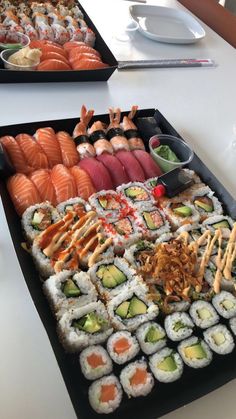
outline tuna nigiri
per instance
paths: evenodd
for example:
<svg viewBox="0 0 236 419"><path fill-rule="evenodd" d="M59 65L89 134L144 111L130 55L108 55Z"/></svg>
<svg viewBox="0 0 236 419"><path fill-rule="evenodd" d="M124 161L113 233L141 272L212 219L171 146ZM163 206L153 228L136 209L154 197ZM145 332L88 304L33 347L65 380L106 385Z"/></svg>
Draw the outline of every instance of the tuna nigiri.
<svg viewBox="0 0 236 419"><path fill-rule="evenodd" d="M147 179L154 177L159 176L163 173L162 172L160 168L155 162L150 155L150 154L145 151L141 150L133 150L132 153L139 162L142 167L143 170L146 178Z"/></svg>
<svg viewBox="0 0 236 419"><path fill-rule="evenodd" d="M66 200L77 196L77 190L75 182L73 177L69 171L64 165L60 164L54 166L51 172L51 178L56 194L57 201L58 203L62 202Z"/></svg>
<svg viewBox="0 0 236 419"><path fill-rule="evenodd" d="M38 144L41 146L46 155L48 159L49 166L51 169L54 165L62 163L62 157L60 148L56 135L54 131L51 127L47 127L45 128L41 128L36 131L34 135Z"/></svg>
<svg viewBox="0 0 236 419"><path fill-rule="evenodd" d="M131 182L132 181L137 181L144 182L145 180L145 175L143 170L139 162L138 161L130 151L117 151L116 156L120 161L124 167L127 174Z"/></svg>
<svg viewBox="0 0 236 419"><path fill-rule="evenodd" d="M113 189L113 184L109 173L103 164L95 159L96 158L87 158L82 160L81 160L79 164L79 167L84 170L88 173L97 191Z"/></svg>
<svg viewBox="0 0 236 419"><path fill-rule="evenodd" d="M24 155L21 150L21 149L18 144L12 136L5 136L0 138L0 142L3 146L7 153L10 160L16 171L16 172L23 173L27 174L28 173L33 169L28 165Z"/></svg>
<svg viewBox="0 0 236 419"><path fill-rule="evenodd" d="M7 182L7 188L18 215L22 215L25 210L30 206L43 201L38 191L32 181L23 174L17 173L17 174L9 178Z"/></svg>
<svg viewBox="0 0 236 419"><path fill-rule="evenodd" d="M49 167L48 160L46 155L43 150L40 146L35 140L34 138L27 134L23 134L16 135L16 140L22 151L24 155L28 165L34 168L34 169L47 168Z"/></svg>
<svg viewBox="0 0 236 419"><path fill-rule="evenodd" d="M105 166L109 173L113 183L115 187L116 187L124 183L128 183L129 182L129 178L124 168L124 167L117 157L114 156L106 153L103 154L97 157L97 161L98 160Z"/></svg>
<svg viewBox="0 0 236 419"><path fill-rule="evenodd" d="M53 206L57 205L56 193L53 185L51 179L50 170L45 169L41 169L32 173L29 177L30 179L34 184L39 192L40 196L42 197L42 201L47 201L51 202Z"/></svg>
<svg viewBox="0 0 236 419"><path fill-rule="evenodd" d="M73 166L73 167L69 169L69 170L73 177L75 181L77 189L78 196L86 200L94 193L96 192L96 190L88 173L79 167L77 166Z"/></svg>
<svg viewBox="0 0 236 419"><path fill-rule="evenodd" d="M56 134L57 140L59 144L61 152L63 164L67 167L71 167L75 165L79 162L79 155L77 151L76 146L72 138L68 133L64 131L61 131Z"/></svg>

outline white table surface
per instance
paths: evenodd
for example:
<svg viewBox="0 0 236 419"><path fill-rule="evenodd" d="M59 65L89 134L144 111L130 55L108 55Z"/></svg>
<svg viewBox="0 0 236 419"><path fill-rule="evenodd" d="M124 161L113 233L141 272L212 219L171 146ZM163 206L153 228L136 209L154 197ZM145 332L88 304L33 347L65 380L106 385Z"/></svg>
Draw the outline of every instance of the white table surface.
<svg viewBox="0 0 236 419"><path fill-rule="evenodd" d="M1 125L52 119L60 119L78 116L82 103L95 108L95 113L106 113L109 106L118 106L127 111L134 104L138 104L140 109L156 107L184 138L188 140L199 156L232 194L236 197L235 183L236 173L236 119L235 108L236 86L235 80L236 54L234 49L211 30L203 24L207 36L199 43L188 45L172 45L158 43L147 39L137 33L131 44L117 41L114 36L117 31L117 23L125 21L130 3L113 0L81 0L82 4L115 55L117 59L136 58L213 58L217 64L217 68L154 69L133 71L115 72L108 82L85 83L25 84L0 85ZM1 203L0 204L0 328L1 332L0 353L0 419L75 419L76 417L62 377L45 331L32 301L15 255ZM235 380L221 388L194 402L165 416L166 419L182 419L206 417L210 419L235 419L235 397L236 385ZM153 4L182 8L175 0L156 0Z"/></svg>

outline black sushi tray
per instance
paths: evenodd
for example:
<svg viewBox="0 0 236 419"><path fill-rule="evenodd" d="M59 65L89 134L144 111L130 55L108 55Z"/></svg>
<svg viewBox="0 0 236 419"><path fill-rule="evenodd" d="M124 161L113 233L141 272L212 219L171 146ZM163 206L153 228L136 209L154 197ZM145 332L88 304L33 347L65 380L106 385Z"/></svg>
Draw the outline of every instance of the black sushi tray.
<svg viewBox="0 0 236 419"><path fill-rule="evenodd" d="M56 330L56 323L43 292L38 273L31 257L20 245L24 240L21 228L20 219L17 215L12 204L5 185L4 174L4 165L2 165L0 184L0 191L4 209L10 232L15 249L27 286L46 331L55 355L73 405L78 418L82 419L109 418L116 419L120 418L129 419L133 416L137 419L155 419L199 398L225 384L236 377L236 349L229 355L219 357L214 354L212 363L206 368L195 370L185 366L183 375L178 381L168 384L156 383L152 391L148 396L130 399L124 394L120 407L111 415L99 415L90 408L87 395L89 384L80 371L78 355L67 354L59 341ZM177 136L181 138L175 130L158 110L152 109L138 110L135 122L147 146L149 137L160 132ZM225 212L236 220L236 202L224 187L195 154L193 159L188 167L196 172L205 183L209 185L223 204ZM64 130L71 133L78 120L74 119L47 121L15 125L0 127L0 137L4 135L16 135L22 132L33 134L37 128L50 126L57 131ZM108 123L108 115L98 115L93 118ZM114 367L114 373L118 376L120 371L120 367ZM124 111L124 115L129 113Z"/></svg>
<svg viewBox="0 0 236 419"><path fill-rule="evenodd" d="M118 63L116 59L108 47L95 26L90 18L80 4L79 6L83 14L88 27L92 29L96 36L96 40L94 48L100 53L103 61L109 65L109 67L95 70L82 70L78 71L74 70L68 71L12 71L4 69L2 60L0 58L0 83L34 83L57 82L88 82L107 81L116 69L117 69Z"/></svg>

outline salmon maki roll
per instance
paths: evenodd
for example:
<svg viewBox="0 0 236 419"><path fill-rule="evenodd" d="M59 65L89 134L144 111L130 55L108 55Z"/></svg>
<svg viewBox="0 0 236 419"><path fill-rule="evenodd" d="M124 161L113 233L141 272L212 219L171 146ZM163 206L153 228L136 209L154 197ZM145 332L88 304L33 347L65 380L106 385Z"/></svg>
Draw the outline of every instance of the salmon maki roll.
<svg viewBox="0 0 236 419"><path fill-rule="evenodd" d="M51 178L50 170L45 169L41 169L32 173L29 177L30 179L34 184L39 192L41 197L42 197L42 201L47 201L51 202L52 205L56 206L57 204L56 194Z"/></svg>
<svg viewBox="0 0 236 419"><path fill-rule="evenodd" d="M88 158L81 160L79 164L79 167L87 172L91 179L93 184L95 187L97 191L104 190L114 189L114 187L109 173L103 164L98 161L94 158Z"/></svg>
<svg viewBox="0 0 236 419"><path fill-rule="evenodd" d="M56 137L60 147L62 157L62 161L65 167L71 167L75 165L79 162L79 155L77 151L76 146L72 138L68 133L64 131L61 131L56 134Z"/></svg>
<svg viewBox="0 0 236 419"><path fill-rule="evenodd" d="M69 170L75 181L75 182L77 189L78 196L86 200L94 193L96 192L96 190L88 173L77 166L73 166L73 167L69 169Z"/></svg>
<svg viewBox="0 0 236 419"><path fill-rule="evenodd" d="M42 202L42 199L38 191L32 181L23 174L17 173L17 174L9 178L7 182L7 188L16 211L20 217L28 207L37 203Z"/></svg>
<svg viewBox="0 0 236 419"><path fill-rule="evenodd" d="M5 136L0 138L0 142L3 146L6 151L11 163L14 167L16 171L16 172L21 173L27 174L33 170L27 163L26 159L18 144L12 136Z"/></svg>
<svg viewBox="0 0 236 419"><path fill-rule="evenodd" d="M145 180L145 175L143 170L139 162L138 161L131 152L127 151L117 151L116 156L124 167L126 172L129 177L130 181L135 181L144 182Z"/></svg>
<svg viewBox="0 0 236 419"><path fill-rule="evenodd" d="M61 164L55 166L54 167L51 172L51 177L52 183L55 189L57 202L60 203L69 199L77 196L77 191L75 182L73 177L67 168Z"/></svg>
<svg viewBox="0 0 236 419"><path fill-rule="evenodd" d="M54 165L62 163L62 157L60 148L56 135L54 131L51 127L47 127L45 128L41 128L36 131L34 135L35 138L37 142L42 148L48 159L49 166L51 169Z"/></svg>
<svg viewBox="0 0 236 419"><path fill-rule="evenodd" d="M48 168L49 166L47 157L43 150L40 146L35 140L32 136L23 133L16 136L16 140L29 166L33 167L33 169Z"/></svg>

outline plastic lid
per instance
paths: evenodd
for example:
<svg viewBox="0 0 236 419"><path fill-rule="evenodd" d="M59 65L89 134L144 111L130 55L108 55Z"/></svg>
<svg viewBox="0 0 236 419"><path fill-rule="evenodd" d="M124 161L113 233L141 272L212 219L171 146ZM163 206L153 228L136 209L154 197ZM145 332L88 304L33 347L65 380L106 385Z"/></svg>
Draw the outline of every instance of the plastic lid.
<svg viewBox="0 0 236 419"><path fill-rule="evenodd" d="M160 184L158 185L155 187L154 187L153 191L153 195L157 198L159 198L165 195L166 193L166 187L165 189L164 185Z"/></svg>

